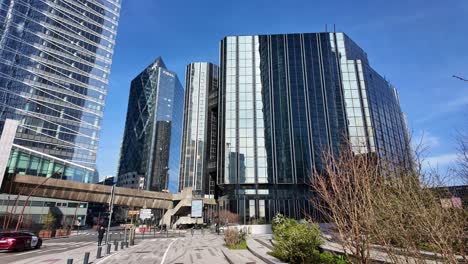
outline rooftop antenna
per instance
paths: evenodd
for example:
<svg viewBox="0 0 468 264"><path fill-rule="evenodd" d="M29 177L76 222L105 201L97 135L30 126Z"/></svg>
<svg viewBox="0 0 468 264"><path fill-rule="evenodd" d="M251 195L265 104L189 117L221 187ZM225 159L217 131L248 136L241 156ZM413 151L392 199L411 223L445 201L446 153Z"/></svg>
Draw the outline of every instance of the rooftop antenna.
<svg viewBox="0 0 468 264"><path fill-rule="evenodd" d="M335 34L336 32L336 28L334 23L333 25L333 30Z"/></svg>

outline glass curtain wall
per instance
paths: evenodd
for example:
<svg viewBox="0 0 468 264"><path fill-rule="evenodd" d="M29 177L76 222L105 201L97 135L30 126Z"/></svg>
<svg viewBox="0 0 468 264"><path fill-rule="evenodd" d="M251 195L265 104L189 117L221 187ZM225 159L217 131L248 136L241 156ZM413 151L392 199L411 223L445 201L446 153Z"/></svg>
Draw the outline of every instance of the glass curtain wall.
<svg viewBox="0 0 468 264"><path fill-rule="evenodd" d="M207 189L209 189L210 179L208 173L208 163L209 159L211 142L208 142L211 131L212 123L210 119L209 97L211 92L218 89L218 67L210 63L198 62L187 65L186 76L185 102L184 115L184 134L182 144L183 144L181 162L181 169L179 179L179 191L187 187L192 187L193 193L199 195L204 195Z"/></svg>
<svg viewBox="0 0 468 264"><path fill-rule="evenodd" d="M79 0L59 1L46 0L36 1L21 1L5 0L0 3L0 127L7 118L21 121L14 143L60 158L94 168L104 108L120 10L120 0L83 1Z"/></svg>
<svg viewBox="0 0 468 264"><path fill-rule="evenodd" d="M343 33L306 33L251 36L228 36L220 42L220 73L218 171L217 183L220 189L221 207L240 214L242 223L269 222L277 212L296 218L302 218L306 215L318 215L308 202L312 195L309 184L314 170L323 169L322 154L326 149L338 154L341 147L350 142L354 152L358 154L375 152L384 157L396 154L398 161L407 155L409 143L405 138L407 130L396 92L390 84L369 66L366 53Z"/></svg>

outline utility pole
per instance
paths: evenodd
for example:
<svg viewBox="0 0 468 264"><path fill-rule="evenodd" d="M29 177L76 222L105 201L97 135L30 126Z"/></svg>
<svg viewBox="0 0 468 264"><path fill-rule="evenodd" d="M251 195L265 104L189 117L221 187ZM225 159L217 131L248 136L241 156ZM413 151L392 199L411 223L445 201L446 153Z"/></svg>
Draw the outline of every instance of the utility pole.
<svg viewBox="0 0 468 264"><path fill-rule="evenodd" d="M110 211L109 215L108 226L106 234L106 244L110 243L109 242L109 235L111 222L113 211L114 200L115 192L115 183L112 187L111 191L111 195L109 203L109 207Z"/></svg>

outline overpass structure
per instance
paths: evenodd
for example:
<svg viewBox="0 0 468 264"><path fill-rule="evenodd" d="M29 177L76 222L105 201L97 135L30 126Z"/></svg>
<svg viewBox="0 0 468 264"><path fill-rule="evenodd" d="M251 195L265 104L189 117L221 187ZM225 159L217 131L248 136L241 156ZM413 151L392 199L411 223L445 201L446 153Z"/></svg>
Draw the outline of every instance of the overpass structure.
<svg viewBox="0 0 468 264"><path fill-rule="evenodd" d="M71 200L86 202L103 203L109 203L111 196L111 192L112 186L96 184L77 182L66 180L18 174L11 178L4 180L1 191L6 193L26 195L33 195L31 196ZM179 202L191 199L191 192L184 192L176 194L133 189L119 187L115 187L114 205L119 206L154 209L172 209L177 206ZM203 198L204 204L216 204L214 199Z"/></svg>

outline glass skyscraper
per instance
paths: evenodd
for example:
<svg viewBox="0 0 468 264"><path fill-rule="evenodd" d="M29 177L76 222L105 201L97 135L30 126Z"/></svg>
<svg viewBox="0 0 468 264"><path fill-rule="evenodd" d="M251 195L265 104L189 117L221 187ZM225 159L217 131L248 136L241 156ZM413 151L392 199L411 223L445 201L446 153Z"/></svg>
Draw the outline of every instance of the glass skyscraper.
<svg viewBox="0 0 468 264"><path fill-rule="evenodd" d="M14 119L19 121L19 126L14 143L32 150L83 166L94 170L104 108L120 10L120 0L101 0L93 1L73 0L63 1L43 0L39 1L33 0L19 1L5 0L0 2L0 130L6 119ZM80 181L91 181L92 175L69 178ZM34 166L34 161L27 160L24 166Z"/></svg>
<svg viewBox="0 0 468 264"><path fill-rule="evenodd" d="M187 65L186 74L186 80L183 135L182 146L181 167L179 179L179 191L187 187L191 187L194 194L199 196L212 195L214 194L215 173L217 140L217 105L218 83L218 66L211 63L203 62L197 62ZM209 166L210 160L213 166Z"/></svg>
<svg viewBox="0 0 468 264"><path fill-rule="evenodd" d="M129 100L124 135L121 150L118 172L118 185L131 188L139 188L154 191L161 191L168 188L168 178L177 179L179 173L182 130L183 106L184 90L176 74L166 68L163 60L159 57L135 78L131 83Z"/></svg>
<svg viewBox="0 0 468 264"><path fill-rule="evenodd" d="M269 222L277 212L296 218L303 218L305 214L315 214L308 201L312 194L308 184L315 167L319 170L324 166L321 161L322 151L329 149L337 153L341 146L349 141L355 153L376 153L381 157L395 162L409 162L409 143L404 117L401 111L396 90L382 77L370 67L366 53L343 33L308 33L304 34L288 34L245 36L228 36L221 41L219 112L218 176L217 181L221 207L240 214L244 223Z"/></svg>

